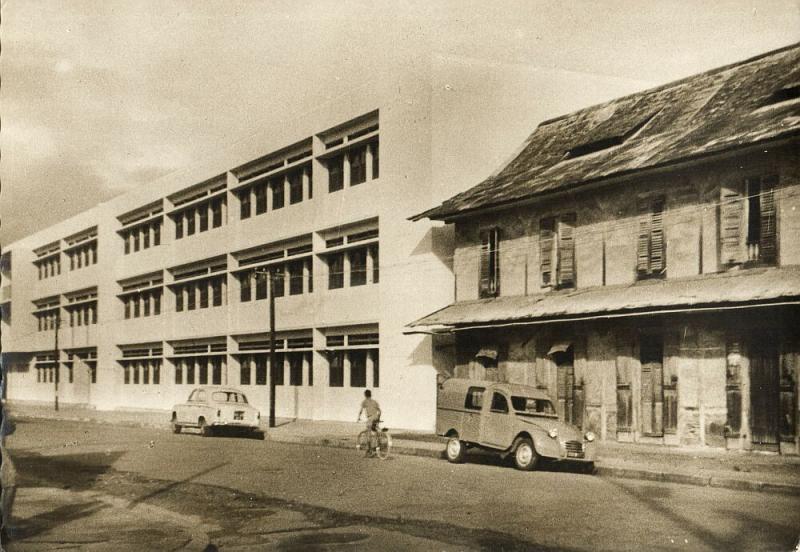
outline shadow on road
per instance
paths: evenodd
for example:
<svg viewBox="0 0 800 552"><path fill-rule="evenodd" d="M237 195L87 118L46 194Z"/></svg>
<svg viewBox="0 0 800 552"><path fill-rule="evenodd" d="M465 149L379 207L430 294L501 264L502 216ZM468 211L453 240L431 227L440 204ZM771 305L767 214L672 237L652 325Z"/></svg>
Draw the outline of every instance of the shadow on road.
<svg viewBox="0 0 800 552"><path fill-rule="evenodd" d="M123 455L123 452L111 452L85 453L56 456L45 456L37 454L11 454L18 471L18 487L37 487L41 486L68 489L79 491L93 488L98 480L112 469L113 464Z"/></svg>
<svg viewBox="0 0 800 552"><path fill-rule="evenodd" d="M168 492L178 487L194 480L202 476L217 470L229 464L231 462L223 462L216 465L196 473L178 481L171 482L147 494L137 498L130 502L127 508L132 509L137 505L147 501L148 500Z"/></svg>

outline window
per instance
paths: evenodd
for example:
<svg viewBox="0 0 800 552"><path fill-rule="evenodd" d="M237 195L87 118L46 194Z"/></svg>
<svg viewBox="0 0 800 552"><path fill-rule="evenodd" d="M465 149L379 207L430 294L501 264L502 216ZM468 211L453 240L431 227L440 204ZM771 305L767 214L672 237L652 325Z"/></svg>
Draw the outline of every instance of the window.
<svg viewBox="0 0 800 552"><path fill-rule="evenodd" d="M272 291L275 297L281 297L285 295L284 284L285 278L284 271L284 265L280 265L275 267L270 270L269 277L272 278Z"/></svg>
<svg viewBox="0 0 800 552"><path fill-rule="evenodd" d="M348 155L350 164L350 185L353 186L366 182L366 146L351 151Z"/></svg>
<svg viewBox="0 0 800 552"><path fill-rule="evenodd" d="M372 179L376 179L379 178L379 142L376 141L370 145L372 156Z"/></svg>
<svg viewBox="0 0 800 552"><path fill-rule="evenodd" d="M480 231L481 248L480 257L480 269L479 294L480 298L498 296L499 292L499 229L495 228Z"/></svg>
<svg viewBox="0 0 800 552"><path fill-rule="evenodd" d="M357 249L349 252L350 268L350 285L353 286L365 285L367 278L367 268L366 270L367 253L367 249Z"/></svg>
<svg viewBox="0 0 800 552"><path fill-rule="evenodd" d="M199 298L199 308L209 308L209 287L208 282L202 281L198 282Z"/></svg>
<svg viewBox="0 0 800 552"><path fill-rule="evenodd" d="M778 182L777 176L769 176L764 178L754 177L733 185L721 186L720 219L721 264L729 266L743 263L773 265L777 263L778 250L777 229L777 206L774 192Z"/></svg>
<svg viewBox="0 0 800 552"><path fill-rule="evenodd" d="M344 253L338 253L329 256L328 259L329 277L328 286L329 289L338 289L344 287Z"/></svg>
<svg viewBox="0 0 800 552"><path fill-rule="evenodd" d="M272 373L275 380L275 386L282 386L285 384L284 377L285 368L284 363L284 353L276 353L275 365Z"/></svg>
<svg viewBox="0 0 800 552"><path fill-rule="evenodd" d="M161 226L162 224L161 220L160 220L153 223L152 222L153 238L153 246L157 246L160 245Z"/></svg>
<svg viewBox="0 0 800 552"><path fill-rule="evenodd" d="M183 238L183 217L180 213L175 219L175 240Z"/></svg>
<svg viewBox="0 0 800 552"><path fill-rule="evenodd" d="M367 372L366 365L366 350L352 350L348 352L350 364L350 387L366 387L366 376Z"/></svg>
<svg viewBox="0 0 800 552"><path fill-rule="evenodd" d="M211 280L212 292L212 302L213 306L221 306L223 302L222 299L223 278L216 278Z"/></svg>
<svg viewBox="0 0 800 552"><path fill-rule="evenodd" d="M344 387L344 351L331 351L329 354L329 387Z"/></svg>
<svg viewBox="0 0 800 552"><path fill-rule="evenodd" d="M269 281L269 277L268 273L260 272L255 272L256 290L256 300L260 300L268 298Z"/></svg>
<svg viewBox="0 0 800 552"><path fill-rule="evenodd" d="M576 222L576 213L569 213L558 217L548 217L540 219L540 231L539 235L540 251L540 270L542 285L560 288L574 287L576 282L574 233Z"/></svg>
<svg viewBox="0 0 800 552"><path fill-rule="evenodd" d="M639 279L659 277L664 277L666 273L666 245L663 222L665 203L665 199L662 195L657 197L645 199L639 202L639 228L637 244L637 275Z"/></svg>
<svg viewBox="0 0 800 552"><path fill-rule="evenodd" d="M255 211L256 215L262 214L267 211L267 183L265 182L254 185L256 203L255 201Z"/></svg>
<svg viewBox="0 0 800 552"><path fill-rule="evenodd" d="M373 283L379 283L379 249L377 243L369 248L372 261L372 279Z"/></svg>
<svg viewBox="0 0 800 552"><path fill-rule="evenodd" d="M180 312L184 310L184 298L183 287L176 287L174 291L176 304L176 312Z"/></svg>
<svg viewBox="0 0 800 552"><path fill-rule="evenodd" d="M267 385L267 354L262 354L260 355L256 355L255 363L256 365L256 376L255 381L256 385Z"/></svg>
<svg viewBox="0 0 800 552"><path fill-rule="evenodd" d="M283 177L279 177L270 181L272 192L272 206L273 210L282 208L284 205L284 181Z"/></svg>
<svg viewBox="0 0 800 552"><path fill-rule="evenodd" d="M501 413L505 414L509 412L507 400L505 396L498 392L494 392L493 394L491 406L491 411L497 413Z"/></svg>
<svg viewBox="0 0 800 552"><path fill-rule="evenodd" d="M237 193L240 204L240 219L244 220L251 216L251 212L250 189L248 188Z"/></svg>
<svg viewBox="0 0 800 552"><path fill-rule="evenodd" d="M303 361L304 353L288 353L289 371L289 386L301 386L303 383Z"/></svg>
<svg viewBox="0 0 800 552"><path fill-rule="evenodd" d="M195 232L195 210L192 208L185 211L186 223L186 232L187 236L192 236Z"/></svg>
<svg viewBox="0 0 800 552"><path fill-rule="evenodd" d="M240 360L240 385L251 385L251 360L249 356L243 356Z"/></svg>
<svg viewBox="0 0 800 552"><path fill-rule="evenodd" d="M208 230L208 206L204 205L198 206L199 222L199 227L198 232L204 232Z"/></svg>
<svg viewBox="0 0 800 552"><path fill-rule="evenodd" d="M295 204L301 202L303 199L303 169L291 172L288 176L289 186L289 198L290 204Z"/></svg>
<svg viewBox="0 0 800 552"><path fill-rule="evenodd" d="M472 410L481 410L483 405L483 396L485 392L485 388L481 387L470 387L467 392L465 403L465 408Z"/></svg>
<svg viewBox="0 0 800 552"><path fill-rule="evenodd" d="M303 293L303 282L304 280L303 275L305 262L301 260L291 262L288 264L289 278L289 291L290 295L298 295Z"/></svg>
<svg viewBox="0 0 800 552"><path fill-rule="evenodd" d="M380 380L379 357L379 350L371 350L370 353L373 363L373 381L372 386L376 388L380 386Z"/></svg>
<svg viewBox="0 0 800 552"><path fill-rule="evenodd" d="M212 226L215 228L222 226L222 198L218 198L213 200L211 204L212 216Z"/></svg>
<svg viewBox="0 0 800 552"><path fill-rule="evenodd" d="M335 192L343 189L344 185L344 155L340 155L335 157L330 158L327 162L329 181L329 192Z"/></svg>
<svg viewBox="0 0 800 552"><path fill-rule="evenodd" d="M240 302L249 302L252 297L252 289L251 285L253 273L251 271L247 271L239 274L240 286Z"/></svg>
<svg viewBox="0 0 800 552"><path fill-rule="evenodd" d="M196 287L194 281L184 285L186 292L186 296L187 310L194 310L196 306L195 303L196 291Z"/></svg>

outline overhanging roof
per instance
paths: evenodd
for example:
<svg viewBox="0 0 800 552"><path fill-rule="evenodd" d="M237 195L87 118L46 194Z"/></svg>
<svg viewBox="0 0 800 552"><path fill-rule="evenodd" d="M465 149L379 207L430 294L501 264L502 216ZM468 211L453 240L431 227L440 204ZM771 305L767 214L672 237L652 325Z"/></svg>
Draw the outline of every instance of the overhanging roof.
<svg viewBox="0 0 800 552"><path fill-rule="evenodd" d="M575 190L586 184L619 177L755 145L797 138L800 133L800 100L796 96L800 82L800 45L796 44L736 64L719 68L672 83L581 110L540 124L523 145L518 155L495 174L472 188L445 201L439 206L414 216L412 220L424 218L446 220L558 192Z"/></svg>
<svg viewBox="0 0 800 552"><path fill-rule="evenodd" d="M800 266L738 270L709 275L669 280L647 280L628 285L602 286L524 296L512 296L457 302L409 324L407 333L421 331L433 333L458 328L514 322L530 323L581 319L587 317L601 317L666 312L678 310L699 310L706 307L723 308L792 302L800 304Z"/></svg>

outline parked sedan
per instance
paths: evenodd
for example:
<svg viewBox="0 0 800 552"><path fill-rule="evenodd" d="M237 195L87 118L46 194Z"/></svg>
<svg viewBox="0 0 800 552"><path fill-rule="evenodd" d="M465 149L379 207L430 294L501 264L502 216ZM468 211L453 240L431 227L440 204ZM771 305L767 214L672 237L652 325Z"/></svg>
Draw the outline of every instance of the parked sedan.
<svg viewBox="0 0 800 552"><path fill-rule="evenodd" d="M260 412L249 404L245 395L239 389L224 387L200 387L193 390L185 403L174 405L172 413L172 424L174 433L179 433L185 427L198 428L203 436L207 436L216 430L226 428L255 433L259 430Z"/></svg>

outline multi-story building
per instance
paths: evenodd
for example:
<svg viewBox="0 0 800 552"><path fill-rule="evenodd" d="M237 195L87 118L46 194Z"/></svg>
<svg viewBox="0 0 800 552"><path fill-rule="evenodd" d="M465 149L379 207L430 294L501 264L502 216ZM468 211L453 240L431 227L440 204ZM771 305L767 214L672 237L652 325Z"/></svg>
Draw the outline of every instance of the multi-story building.
<svg viewBox="0 0 800 552"><path fill-rule="evenodd" d="M403 324L452 299L451 272L429 227L408 221L408 217L431 203L429 85L425 76L409 74L359 90L294 118L276 118L259 133L224 147L212 158L95 207L5 247L2 266L3 362L7 377L7 399L54 402L57 379L59 402L91 405L98 408L168 408L187 397L193 386L208 384L240 385L263 413L269 407L269 295L275 295L277 351L275 372L277 416L354 421L365 388L371 388L393 426L431 429L435 418L436 354L428 337L403 335Z"/></svg>
<svg viewBox="0 0 800 552"><path fill-rule="evenodd" d="M800 46L793 46L541 123L510 162L480 184L415 217L445 221L455 226L455 303L411 324L408 332L429 332L454 343L454 376L522 382L549 391L562 417L609 440L798 452L798 383L800 372L800 96Z"/></svg>

